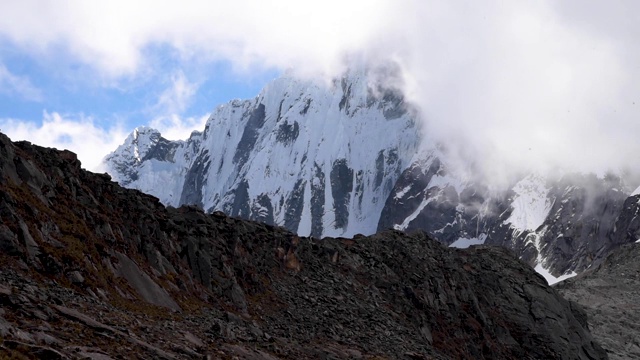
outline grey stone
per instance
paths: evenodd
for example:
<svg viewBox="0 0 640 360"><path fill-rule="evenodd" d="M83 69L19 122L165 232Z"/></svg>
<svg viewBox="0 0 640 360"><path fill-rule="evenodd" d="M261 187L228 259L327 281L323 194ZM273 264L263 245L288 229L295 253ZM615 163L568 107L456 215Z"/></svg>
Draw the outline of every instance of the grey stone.
<svg viewBox="0 0 640 360"><path fill-rule="evenodd" d="M577 303L575 307L581 322L587 322L594 337L608 352L610 360L619 360L640 358L640 347L636 344L640 336L640 305L637 301L640 297L640 265L637 260L640 256L640 244L633 243L626 245L610 254L600 265L578 276L559 283L554 286L564 297Z"/></svg>
<svg viewBox="0 0 640 360"><path fill-rule="evenodd" d="M76 270L74 270L68 274L68 277L71 282L75 284L80 284L84 283L85 279L84 278L80 272Z"/></svg>
<svg viewBox="0 0 640 360"><path fill-rule="evenodd" d="M19 224L21 232L21 237L26 247L27 253L31 259L36 258L40 254L40 250L38 245L31 235L28 228L27 224L22 221L21 220Z"/></svg>
<svg viewBox="0 0 640 360"><path fill-rule="evenodd" d="M181 310L179 306L171 297L166 290L165 290L152 280L151 277L144 272L128 257L120 252L116 252L116 256L119 262L117 270L120 276L124 277L132 288L146 301L152 304L165 307L177 311Z"/></svg>
<svg viewBox="0 0 640 360"><path fill-rule="evenodd" d="M36 332L34 335L34 339L39 343L47 345L52 345L60 343L60 340L59 340L53 336L52 336L41 331L40 332Z"/></svg>

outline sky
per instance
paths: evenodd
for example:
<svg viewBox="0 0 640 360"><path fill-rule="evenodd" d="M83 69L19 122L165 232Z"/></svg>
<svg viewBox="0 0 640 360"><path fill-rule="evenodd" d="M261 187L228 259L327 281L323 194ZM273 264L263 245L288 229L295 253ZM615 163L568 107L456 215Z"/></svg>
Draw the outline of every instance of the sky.
<svg viewBox="0 0 640 360"><path fill-rule="evenodd" d="M101 158L121 144L134 127L145 125L157 128L169 139L185 139L192 130L202 130L208 114L218 105L236 98L253 98L267 82L287 70L300 77L324 80L340 75L355 57L373 65L394 62L402 71L402 92L421 111L425 136L446 145L452 157L465 166L471 164L486 177L503 178L520 171L548 172L563 169L599 173L637 168L636 161L640 148L640 84L640 2L575 0L552 1L390 0L305 2L288 0L180 1L22 1L0 0L0 86L0 130L15 140L24 139L43 145L74 150L88 170L98 170Z"/></svg>

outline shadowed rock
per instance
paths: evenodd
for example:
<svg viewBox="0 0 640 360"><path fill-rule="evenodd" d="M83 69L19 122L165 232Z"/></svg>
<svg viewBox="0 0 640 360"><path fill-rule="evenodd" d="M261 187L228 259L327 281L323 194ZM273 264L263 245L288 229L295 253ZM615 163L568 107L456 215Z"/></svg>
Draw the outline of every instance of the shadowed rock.
<svg viewBox="0 0 640 360"><path fill-rule="evenodd" d="M312 239L299 237L282 228L228 217L221 213L205 214L196 207L166 208L154 197L120 187L107 176L82 171L76 158L66 153L22 143L14 144L0 134L0 169L9 168L21 159L30 164L29 177L19 179L0 173L0 241L15 248L12 253L0 253L0 320L5 345L0 345L0 355L29 354L43 337L32 334L40 331L59 340L49 347L62 356L73 357L76 349L117 358L172 358L208 356L223 358L381 358L568 359L607 359L606 354L585 327L587 317L579 306L562 298L539 275L504 248L479 247L463 250L446 248L426 233L383 232L369 237ZM33 241L16 241L27 228ZM83 281L69 280L74 271L82 274ZM10 348L11 341L30 344ZM352 178L350 169L339 173Z"/></svg>

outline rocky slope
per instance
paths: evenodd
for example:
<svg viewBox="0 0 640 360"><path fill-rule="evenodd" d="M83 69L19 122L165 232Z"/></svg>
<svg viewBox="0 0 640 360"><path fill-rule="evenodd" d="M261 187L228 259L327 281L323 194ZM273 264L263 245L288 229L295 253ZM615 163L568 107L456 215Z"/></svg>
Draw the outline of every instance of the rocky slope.
<svg viewBox="0 0 640 360"><path fill-rule="evenodd" d="M557 285L559 292L568 299L578 302L586 309L589 318L588 323L592 332L607 350L610 359L633 359L640 358L640 307L638 300L640 296L640 265L637 261L640 257L640 242L626 245L615 251L598 267ZM639 198L635 198L636 204Z"/></svg>
<svg viewBox="0 0 640 360"><path fill-rule="evenodd" d="M502 248L480 247L464 250L446 248L422 231L409 235L392 230L369 237L316 239L299 237L279 227L227 217L221 213L207 215L193 207L165 208L157 198L118 186L108 176L85 172L72 152L41 148L25 142L13 143L0 134L0 332L0 351L5 357L54 359L79 358L105 359L114 358L235 358L258 359L291 358L381 358L604 359L607 355L588 332L584 310L563 298L529 267Z"/></svg>
<svg viewBox="0 0 640 360"><path fill-rule="evenodd" d="M196 205L208 212L222 211L230 215L282 226L300 235L316 237L366 235L385 229L423 230L433 234L445 244L485 243L507 247L553 282L561 275L573 275L595 265L621 243L612 237L614 224L631 189L619 178L569 174L552 179L528 173L502 189L457 172L442 146L426 138L421 132L419 115L392 85L400 81L393 66L376 69L354 69L329 84L302 81L287 75L272 82L254 99L232 101L215 109L202 132L195 132L185 141L168 141L156 129L137 128L116 151L106 157L105 164L115 181L126 187L135 188L158 197L165 206Z"/></svg>

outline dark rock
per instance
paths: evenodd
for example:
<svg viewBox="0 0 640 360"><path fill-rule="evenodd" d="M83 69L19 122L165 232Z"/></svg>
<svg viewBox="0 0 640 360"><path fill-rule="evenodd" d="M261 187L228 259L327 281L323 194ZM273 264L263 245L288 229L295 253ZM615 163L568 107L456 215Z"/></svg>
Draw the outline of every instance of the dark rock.
<svg viewBox="0 0 640 360"><path fill-rule="evenodd" d="M640 244L635 243L626 245L611 253L600 265L577 276L557 284L553 286L566 298L580 304L580 321L587 323L594 337L607 351L610 359L622 360L640 358L640 345L637 340L640 336L640 306L637 300L640 296L640 265L637 260L640 256Z"/></svg>
<svg viewBox="0 0 640 360"><path fill-rule="evenodd" d="M353 169L348 167L346 159L338 159L333 164L330 174L331 188L334 201L335 227L344 229L348 226L349 214L348 207L353 185L354 178Z"/></svg>
<svg viewBox="0 0 640 360"><path fill-rule="evenodd" d="M146 301L152 304L165 307L175 311L179 311L181 310L179 306L171 297L166 290L162 288L151 279L151 277L144 272L128 257L121 253L117 252L116 255L119 263L118 270L119 275L125 278L130 286Z"/></svg>
<svg viewBox="0 0 640 360"><path fill-rule="evenodd" d="M234 163L244 163L248 160L249 153L253 150L261 129L265 121L265 104L259 104L253 111L246 124L244 131L233 158Z"/></svg>
<svg viewBox="0 0 640 360"><path fill-rule="evenodd" d="M77 271L72 271L72 272L68 274L68 277L71 282L75 284L80 284L84 283L85 279L84 278L80 272L76 270Z"/></svg>
<svg viewBox="0 0 640 360"><path fill-rule="evenodd" d="M606 359L606 354L586 329L584 311L563 298L529 267L504 249L481 246L466 250L448 249L423 231L409 234L389 230L369 237L312 239L298 237L282 228L228 217L220 213L206 215L197 207L164 208L155 197L122 188L102 176L83 171L73 155L55 150L11 143L0 134L0 168L8 168L16 156L27 157L31 181L52 190L50 203L41 201L37 189L14 182L10 175L0 174L0 193L13 212L9 217L1 216L0 233L4 242L14 242L23 222L26 229L41 229L65 246L59 247L46 240L39 247L42 268L21 261L27 252L15 254L0 253L0 301L8 340L32 344L38 342L32 334L46 333L59 340L55 351L68 358L80 352L101 354L116 358L174 358L204 355L245 358L384 357L504 359ZM336 167L336 177L353 185L343 191L357 191L357 176L346 163ZM63 287L75 270L85 279L81 286ZM202 341L203 346L182 335L188 332ZM385 154L384 166L393 161L393 155ZM96 289L104 289L105 296L95 295ZM28 242L18 242L17 247L26 247Z"/></svg>
<svg viewBox="0 0 640 360"><path fill-rule="evenodd" d="M34 345L11 340L5 340L2 345L12 350L20 349L25 352L31 357L35 359L50 360L65 360L70 358L67 356L52 348Z"/></svg>
<svg viewBox="0 0 640 360"><path fill-rule="evenodd" d="M12 232L10 228L4 224L0 224L0 250L8 255L13 256L19 255L21 252L16 234Z"/></svg>

